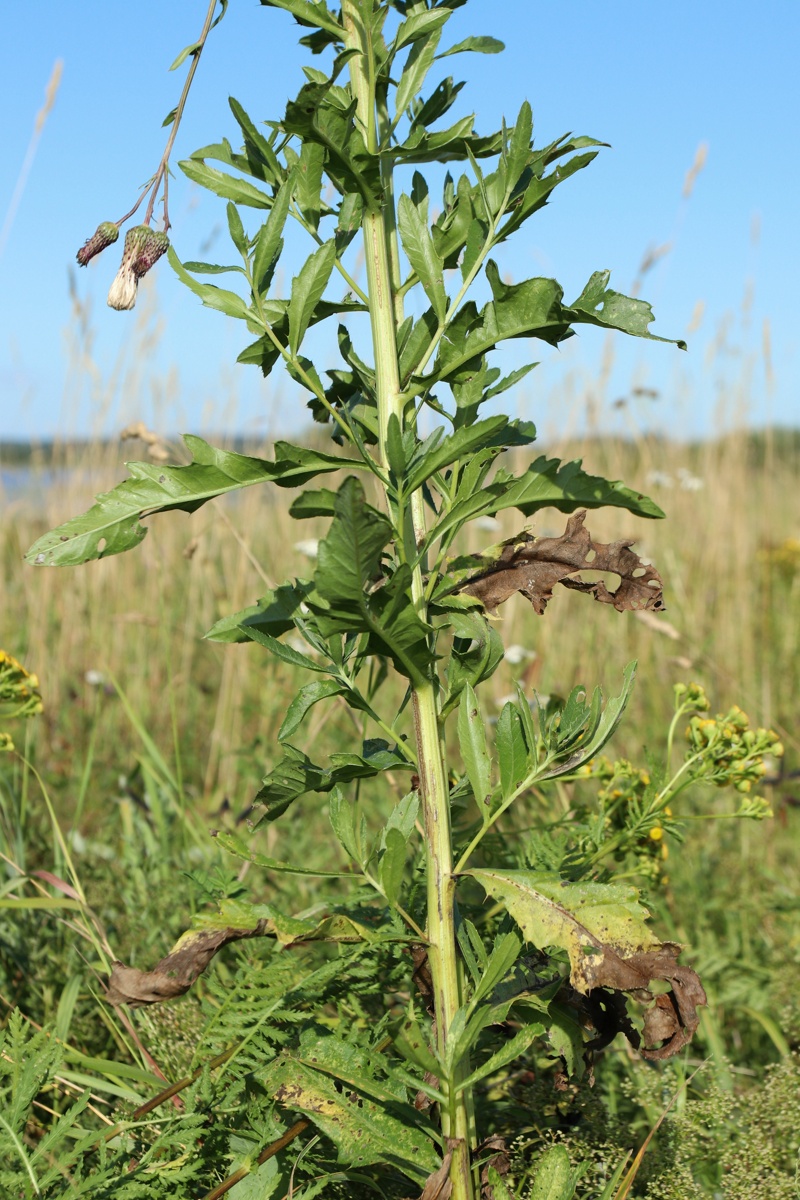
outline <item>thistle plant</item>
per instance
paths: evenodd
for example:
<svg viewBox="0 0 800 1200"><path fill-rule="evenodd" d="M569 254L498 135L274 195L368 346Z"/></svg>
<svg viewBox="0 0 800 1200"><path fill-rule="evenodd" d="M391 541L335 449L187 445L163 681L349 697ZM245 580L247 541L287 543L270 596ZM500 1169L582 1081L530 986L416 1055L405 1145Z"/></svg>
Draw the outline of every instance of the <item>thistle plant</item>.
<svg viewBox="0 0 800 1200"><path fill-rule="evenodd" d="M257 1070L283 1133L279 1149L313 1124L351 1185L458 1200L514 1195L503 1165L486 1084L519 1058L539 1053L578 1073L584 1058L623 1030L648 1058L668 1058L691 1039L704 991L673 945L659 943L633 885L613 879L617 847L534 861L506 833L513 813L544 836L554 819L540 801L555 780L577 778L612 737L631 693L636 664L628 664L616 699L577 686L563 705L540 704L520 686L491 730L478 694L504 657L497 610L518 592L542 615L558 583L620 612L663 607L661 577L637 557L630 541L596 543L586 526L587 511L610 505L647 519L664 516L638 489L585 472L581 463L531 455L535 426L495 412L492 400L520 384L536 363L502 374L493 357L504 342L528 338L556 348L584 324L653 340L650 305L610 289L608 272L596 271L570 304L553 278L504 282L495 254L600 150L600 141L569 135L539 147L528 102L499 131L480 136L470 115L447 122L463 85L434 71L450 56L502 50L489 36L446 45L446 22L463 0L344 0L337 14L321 0L261 0L296 17L305 47L329 65L304 67L306 81L280 117L261 125L230 99L243 144L210 143L179 165L186 176L227 202L230 263L182 262L170 246L170 265L203 304L241 322L250 336L238 359L269 375L280 366L298 384L330 448L279 441L272 460L222 450L187 435L188 465L131 463L129 479L33 546L27 558L36 565L67 566L127 551L145 538L142 518L172 509L192 512L208 500L259 483L296 490L291 515L328 521L311 577L290 580L208 631L212 641L252 643L307 678L290 702L260 791L249 838L219 833L219 845L274 875L315 873L332 888L311 913L288 915L272 904L225 894L152 972L116 965L107 993L114 1003L150 1004L185 993L221 946L241 938L266 937L281 947L324 943L348 972L354 945L390 956L406 982L375 1027L313 1021L276 1044ZM320 871L264 855L259 831L299 810L329 835L340 860ZM364 737L319 762L301 732L313 707L343 702L352 709ZM464 535L471 522L509 510L519 515L514 535L476 555ZM341 363L325 370L303 351L311 327L335 319ZM310 253L288 272L277 273L289 221L307 237ZM570 516L560 537L537 536L535 519L547 507ZM533 1194L567 1199L576 1183L568 1172L545 1193L549 1159ZM209 1194L217 1197L274 1153L269 1145ZM421 170L427 162L448 165L438 205ZM134 231L119 298L128 297L138 271ZM640 1033L627 1014L626 997L642 1002ZM582 569L620 579L616 588L582 578ZM275 291L282 276L292 276L288 297ZM233 280L229 289L206 280L223 273ZM337 487L306 486L334 474Z"/></svg>

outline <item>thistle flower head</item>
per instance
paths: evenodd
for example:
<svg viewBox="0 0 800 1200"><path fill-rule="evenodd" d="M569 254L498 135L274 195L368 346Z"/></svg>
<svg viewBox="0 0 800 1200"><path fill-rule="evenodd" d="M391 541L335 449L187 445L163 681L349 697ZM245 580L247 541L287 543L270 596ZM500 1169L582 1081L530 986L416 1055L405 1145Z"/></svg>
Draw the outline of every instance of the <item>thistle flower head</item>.
<svg viewBox="0 0 800 1200"><path fill-rule="evenodd" d="M152 229L146 225L138 225L128 230L126 234L121 265L109 291L108 298L109 306L118 310L128 310L134 308L139 279L146 274L169 247L169 240L166 234Z"/></svg>
<svg viewBox="0 0 800 1200"><path fill-rule="evenodd" d="M114 222L101 222L95 232L78 251L76 257L79 266L86 266L91 259L116 241L119 236L119 228Z"/></svg>

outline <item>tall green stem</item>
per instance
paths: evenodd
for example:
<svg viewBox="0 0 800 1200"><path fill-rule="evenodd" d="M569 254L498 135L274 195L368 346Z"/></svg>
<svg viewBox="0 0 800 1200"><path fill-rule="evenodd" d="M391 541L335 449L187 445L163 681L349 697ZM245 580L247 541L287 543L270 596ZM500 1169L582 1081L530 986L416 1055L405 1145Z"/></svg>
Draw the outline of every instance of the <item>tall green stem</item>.
<svg viewBox="0 0 800 1200"><path fill-rule="evenodd" d="M421 795L427 846L428 955L434 993L437 1050L444 1061L452 1021L462 1003L455 930L453 862L449 796L442 743L435 668L432 663L428 680L414 688L413 703ZM402 319L393 189L390 170L384 169L383 205L379 208L367 208L362 222L376 378L381 464L388 469L387 442L390 417L395 416L402 430L404 418L404 401L401 391L396 338L397 316ZM342 14L348 47L360 51L350 61L351 83L357 102L357 117L370 152L378 153L379 130L386 127L385 95L376 95L374 46L358 0L343 0ZM468 1096L454 1092L461 1073L440 1080L440 1087L447 1099L441 1115L444 1138L453 1140L452 1200L475 1200L470 1167L470 1126ZM398 538L413 537L414 546L405 546L407 562L417 560L417 546L425 528L420 493L411 497L412 530L398 529ZM412 578L412 596L423 620L426 613L421 565L415 566Z"/></svg>

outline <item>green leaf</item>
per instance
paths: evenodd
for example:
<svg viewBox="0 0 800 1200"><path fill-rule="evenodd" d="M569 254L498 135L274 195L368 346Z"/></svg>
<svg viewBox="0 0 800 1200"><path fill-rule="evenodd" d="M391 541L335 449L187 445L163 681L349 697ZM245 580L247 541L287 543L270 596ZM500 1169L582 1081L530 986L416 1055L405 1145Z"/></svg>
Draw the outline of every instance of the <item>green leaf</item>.
<svg viewBox="0 0 800 1200"><path fill-rule="evenodd" d="M237 293L209 284L202 284L194 279L180 262L171 245L167 253L168 261L182 282L200 297L205 306L222 312L226 315L252 322L257 320L256 315Z"/></svg>
<svg viewBox="0 0 800 1200"><path fill-rule="evenodd" d="M179 162L180 168L189 179L226 200L242 205L262 209L272 208L272 198L251 183L209 166L198 159L191 158Z"/></svg>
<svg viewBox="0 0 800 1200"><path fill-rule="evenodd" d="M347 694L349 689L340 681L335 678L325 680L316 680L304 686L291 702L287 710L286 715L278 733L278 740L282 742L291 736L298 728L311 708L322 700L341 695Z"/></svg>
<svg viewBox="0 0 800 1200"><path fill-rule="evenodd" d="M255 625L241 624L238 631L248 640L254 641L268 649L274 656L292 666L319 673L329 673L329 665L317 662L304 653L298 651L293 647L280 641L275 637Z"/></svg>
<svg viewBox="0 0 800 1200"><path fill-rule="evenodd" d="M427 1039L413 1014L405 1019L394 1039L394 1044L401 1055L408 1061L434 1076L438 1077L441 1072L441 1065L435 1053L431 1048Z"/></svg>
<svg viewBox="0 0 800 1200"><path fill-rule="evenodd" d="M343 483L337 496L335 516L327 537L320 543L315 578L317 594L310 596L308 603L315 614L320 631L325 638L337 633L366 632L370 633L369 652L390 655L400 671L411 678L421 679L428 661L427 642L428 628L420 619L410 598L411 572L407 565L401 566L381 587L373 588L380 575L383 548L391 537L391 525L387 518L367 504L361 483L352 477Z"/></svg>
<svg viewBox="0 0 800 1200"><path fill-rule="evenodd" d="M430 231L422 213L406 194L400 196L398 211L398 227L403 247L412 269L416 273L440 323L444 321L447 305L443 274L443 262L435 250Z"/></svg>
<svg viewBox="0 0 800 1200"><path fill-rule="evenodd" d="M246 158L244 162L238 154L219 158L244 171L248 171L256 177L277 184L283 180L285 173L271 143L256 126L238 101L233 97L229 97L229 106L242 131L244 139ZM218 157L216 153L204 154L202 150L192 154L192 158Z"/></svg>
<svg viewBox="0 0 800 1200"><path fill-rule="evenodd" d="M385 848L381 854L379 866L379 882L389 904L394 905L398 900L405 868L407 840L399 828L388 828L385 834Z"/></svg>
<svg viewBox="0 0 800 1200"><path fill-rule="evenodd" d="M591 990L593 978L608 949L621 956L628 956L657 947L659 943L645 924L648 912L639 904L637 889L626 885L594 882L568 883L553 873L539 873L530 871L473 869L464 872L476 879L486 891L504 906L519 926L526 940L538 948L558 947L566 951L570 959L572 985L584 995Z"/></svg>
<svg viewBox="0 0 800 1200"><path fill-rule="evenodd" d="M397 1100L385 1104L364 1095L356 1104L352 1098L353 1091L364 1092L363 1077L355 1074L348 1088L336 1087L334 1080L285 1051L264 1070L265 1086L278 1103L307 1115L320 1131L332 1140L337 1149L339 1161L352 1169L376 1163L387 1163L400 1168L404 1173L421 1182L441 1165L429 1136L412 1123L414 1109L403 1121L393 1114L400 1106Z"/></svg>
<svg viewBox="0 0 800 1200"><path fill-rule="evenodd" d="M344 39L344 29L339 24L323 0L260 0L262 5L279 8L288 11L295 17L299 24L325 30L329 33L336 35L337 39Z"/></svg>
<svg viewBox="0 0 800 1200"><path fill-rule="evenodd" d="M442 710L443 716L451 712L467 682L474 687L491 676L503 660L504 648L501 636L482 612L449 613L449 620L456 634L447 669L448 693Z"/></svg>
<svg viewBox="0 0 800 1200"><path fill-rule="evenodd" d="M528 445L535 440L536 430L531 422L511 421L505 416L501 415L484 419L466 428L461 428L442 438L441 431L436 431L439 436L436 443L429 439L419 447L408 466L405 490L410 493L418 488L435 473L454 462L468 459L480 450L488 448L500 450L509 447Z"/></svg>
<svg viewBox="0 0 800 1200"><path fill-rule="evenodd" d="M462 523L484 514L494 514L510 507L518 508L525 516L531 516L543 508L552 507L569 514L580 508L593 509L608 506L626 509L642 517L659 518L665 516L660 507L642 493L628 487L620 481L610 481L603 477L590 475L583 471L580 460L567 463L541 456L520 477L515 477L499 471L493 482L459 499L432 529L428 536L428 545Z"/></svg>
<svg viewBox="0 0 800 1200"><path fill-rule="evenodd" d="M340 787L335 785L330 794L328 809L330 823L337 838L347 854L363 869L363 855L356 829L356 806L353 800L345 796Z"/></svg>
<svg viewBox="0 0 800 1200"><path fill-rule="evenodd" d="M463 40L436 57L441 58L464 52L473 52L487 54L496 54L502 52L505 48L505 44L498 39L488 36L472 36Z"/></svg>
<svg viewBox="0 0 800 1200"><path fill-rule="evenodd" d="M475 693L471 685L467 682L461 695L457 727L459 746L475 800L482 818L488 816L487 805L491 790L491 761L487 745L482 713Z"/></svg>
<svg viewBox="0 0 800 1200"><path fill-rule="evenodd" d="M232 202L228 202L226 208L228 225L231 238L235 246L239 251L243 258L247 259L248 255L248 242L238 210Z"/></svg>
<svg viewBox="0 0 800 1200"><path fill-rule="evenodd" d="M177 510L192 512L211 499L258 483L273 482L281 486L298 486L320 473L363 464L280 442L275 445L276 458L274 462L214 448L199 437L185 434L184 440L193 457L192 464L177 467L146 463L128 463L131 478L97 498L96 504L86 513L67 522L37 540L28 552L25 560L35 565L59 566L72 565L126 551L141 542L148 532L139 519L159 512Z"/></svg>
<svg viewBox="0 0 800 1200"><path fill-rule="evenodd" d="M196 42L186 46L179 54L167 70L171 71L175 70L191 55L193 55L202 48L202 43Z"/></svg>
<svg viewBox="0 0 800 1200"><path fill-rule="evenodd" d="M405 46L417 40L424 34L433 29L440 29L452 14L448 10L423 10L415 12L400 24L394 40L394 52L398 51Z"/></svg>
<svg viewBox="0 0 800 1200"><path fill-rule="evenodd" d="M662 338L649 333L648 328L654 318L651 306L646 302L626 296L607 288L610 271L594 272L581 294L571 307L571 320L588 323L622 331L631 335L664 342L670 342L685 350L686 341Z"/></svg>
<svg viewBox="0 0 800 1200"><path fill-rule="evenodd" d="M538 1160L530 1194L530 1200L572 1200L580 1173L572 1168L568 1150L564 1145L556 1144L544 1151Z"/></svg>
<svg viewBox="0 0 800 1200"><path fill-rule="evenodd" d="M336 258L336 243L332 240L323 245L307 259L300 272L292 281L291 297L288 314L289 322L289 345L292 353L296 355L317 306L321 299L330 278Z"/></svg>
<svg viewBox="0 0 800 1200"><path fill-rule="evenodd" d="M465 1079L459 1082L456 1089L459 1093L494 1074L521 1056L535 1040L545 1032L546 1026L541 1023L533 1023L524 1027L503 1046L486 1060L481 1066L477 1068Z"/></svg>
<svg viewBox="0 0 800 1200"><path fill-rule="evenodd" d="M320 595L332 604L344 600L365 603L364 588L374 580L378 571L383 549L391 537L392 529L389 519L367 504L363 487L359 480L351 477L344 481L336 497L336 515L327 536L319 545L315 582Z"/></svg>
<svg viewBox="0 0 800 1200"><path fill-rule="evenodd" d="M567 757L560 756L560 761L541 774L537 774L537 780L551 779L571 773L597 755L613 735L620 722L633 688L637 667L636 660L626 666L623 675L623 687L619 696L608 701L604 710L600 710L602 695L599 688L595 690L592 707L587 716L587 727L580 744L574 747L571 741L565 746Z"/></svg>
<svg viewBox="0 0 800 1200"><path fill-rule="evenodd" d="M324 159L324 147L314 142L305 142L302 146L298 168L296 193L298 205L304 218L314 230L318 228L322 210L321 195Z"/></svg>
<svg viewBox="0 0 800 1200"><path fill-rule="evenodd" d="M352 869L337 871L316 869L283 862L251 851L248 845L234 834L225 832L216 832L214 836L217 844L228 852L249 863L276 872L331 878L352 878Z"/></svg>
<svg viewBox="0 0 800 1200"><path fill-rule="evenodd" d="M524 781L528 773L528 754L523 731L522 720L513 702L507 702L503 707L496 729L496 748L499 761L501 786L503 800L507 800Z"/></svg>
<svg viewBox="0 0 800 1200"><path fill-rule="evenodd" d="M503 935L498 935L470 1002L470 1009L474 1009L484 1000L490 998L493 991L503 980L509 972L518 958L522 944L516 933L510 932Z"/></svg>
<svg viewBox="0 0 800 1200"><path fill-rule="evenodd" d="M251 640L251 627L276 638L294 628L294 619L301 612L301 607L312 585L304 582L299 582L294 585L286 584L269 592L256 604L222 618L205 634L205 638L212 641L231 643Z"/></svg>
<svg viewBox="0 0 800 1200"><path fill-rule="evenodd" d="M252 271L255 290L259 293L265 293L283 246L282 235L289 209L294 185L294 176L290 176L281 186L276 196L268 219L261 227L255 239Z"/></svg>
<svg viewBox="0 0 800 1200"><path fill-rule="evenodd" d="M289 510L291 516L296 519L307 519L317 517L332 517L335 512L336 493L329 489L317 489L302 492L292 503Z"/></svg>
<svg viewBox="0 0 800 1200"><path fill-rule="evenodd" d="M531 155L531 142L533 131L533 121L531 107L526 100L522 105L510 139L507 153L505 157L506 175L506 186L509 192L513 192L529 162Z"/></svg>
<svg viewBox="0 0 800 1200"><path fill-rule="evenodd" d="M441 34L441 26L430 30L414 41L401 73L395 96L395 120L398 120L421 89L435 57Z"/></svg>

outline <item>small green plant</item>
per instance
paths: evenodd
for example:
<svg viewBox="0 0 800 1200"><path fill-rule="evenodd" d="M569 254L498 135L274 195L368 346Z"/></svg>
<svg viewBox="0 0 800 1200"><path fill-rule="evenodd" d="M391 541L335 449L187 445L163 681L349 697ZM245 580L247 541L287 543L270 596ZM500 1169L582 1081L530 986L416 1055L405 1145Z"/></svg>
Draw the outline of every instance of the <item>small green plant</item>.
<svg viewBox="0 0 800 1200"><path fill-rule="evenodd" d="M260 936L276 946L257 975L238 976L213 996L219 1011L203 1043L244 1068L226 1090L212 1086L210 1067L192 1080L185 1135L171 1126L137 1147L125 1186L149 1196L221 1196L252 1172L259 1195L380 1193L471 1200L512 1197L487 1084L523 1056L580 1076L586 1056L624 1030L650 1059L673 1055L691 1039L705 995L696 977L652 931L635 885L612 877L634 843L658 843L678 781L655 794L629 765L591 767L621 720L636 674L630 663L616 699L577 686L564 703L539 703L520 686L491 731L476 693L504 658L495 612L519 592L542 615L558 583L620 611L662 608L661 577L623 542L596 543L584 525L587 510L610 505L650 519L664 514L640 492L547 456L517 461L537 437L533 424L492 412L494 399L521 382L535 362L503 374L491 356L507 341L526 338L557 346L586 324L652 339L650 305L610 289L608 272L595 272L571 304L552 278L506 283L494 254L548 202L557 187L593 161L601 142L569 135L535 147L531 107L524 102L513 124L480 137L470 116L442 124L463 86L450 76L428 83L434 64L460 53L496 53L498 41L477 36L443 49L445 26L459 1L345 0L338 14L320 0L262 0L295 15L311 53L333 55L329 72L306 66L306 82L280 119L259 125L231 98L244 146L209 144L180 165L187 177L226 200L233 263L182 262L170 247L170 265L204 304L244 323L251 340L238 358L268 374L280 363L307 394L310 413L331 437L329 450L278 441L274 461L225 451L188 435L189 465L130 464L131 478L31 547L30 563L63 566L121 553L144 539L143 517L170 510L193 511L210 499L262 482L299 490L290 513L329 521L311 576L288 581L208 632L218 642L251 642L310 678L287 705L275 755L257 798L251 839L220 832L219 844L273 877L312 875L322 881L314 905L293 913L207 879L217 902L151 972L115 965L107 992L114 1003L150 1004L185 994L222 945ZM729 716L721 733L692 717L694 763L746 784L766 749ZM331 859L324 870L263 854L257 831L296 807L330 829ZM190 77L141 224L130 231L110 304L131 308L139 279L167 248L166 193L163 233L149 228ZM512 537L476 555L464 535L472 522L511 509L530 520L547 507L570 515L561 537L537 537L521 524ZM594 772L604 782L592 837L570 841L570 823L553 809L554 785ZM302 726L315 705L343 703L353 712L359 739L326 755L303 741ZM530 1173L535 1195L570 1200L579 1177L557 1152ZM289 220L313 246L293 275L288 298L274 292ZM341 363L325 371L304 352L311 327L337 318ZM311 1124L317 1133L291 1169L266 1165ZM419 167L426 163L466 164L444 178L438 211ZM537 861L525 861L508 832L517 816L534 831ZM201 41L186 49L194 68L217 5L211 2ZM636 1029L626 998L647 997ZM101 224L91 254L117 239ZM580 572L619 577L616 591ZM338 488L305 485L335 472ZM233 290L203 279L232 275ZM633 798L619 821L620 797Z"/></svg>

